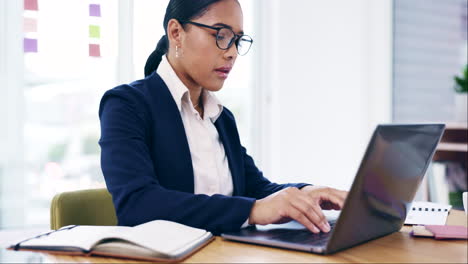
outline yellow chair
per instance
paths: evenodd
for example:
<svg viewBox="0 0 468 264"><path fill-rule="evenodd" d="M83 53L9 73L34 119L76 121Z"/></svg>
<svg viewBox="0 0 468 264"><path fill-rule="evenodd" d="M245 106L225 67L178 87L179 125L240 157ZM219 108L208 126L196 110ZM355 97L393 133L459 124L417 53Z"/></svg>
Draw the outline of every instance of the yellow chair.
<svg viewBox="0 0 468 264"><path fill-rule="evenodd" d="M52 201L50 213L51 221L50 219L51 229L55 230L68 225L117 225L117 220L111 194L109 193L107 189L90 189L70 192L66 192L55 195Z"/></svg>

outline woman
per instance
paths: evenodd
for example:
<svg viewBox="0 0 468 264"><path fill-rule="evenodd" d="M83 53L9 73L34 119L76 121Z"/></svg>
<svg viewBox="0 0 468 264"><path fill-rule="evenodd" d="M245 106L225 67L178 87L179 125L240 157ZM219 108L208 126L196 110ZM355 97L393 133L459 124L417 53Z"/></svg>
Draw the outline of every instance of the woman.
<svg viewBox="0 0 468 264"><path fill-rule="evenodd" d="M102 99L99 112L101 123L102 168L108 188L113 197L119 224L132 226L156 219L164 219L211 231L216 234L236 230L249 224L283 223L294 219L305 225L312 233L327 232L331 229L320 209L340 209L343 205L347 192L304 184L277 184L269 182L256 167L252 159L241 145L233 114L218 101L213 93L221 89L239 54L245 54L253 41L243 33L243 17L241 7L237 0L171 0L167 8L164 23L166 34L159 42L155 51L151 54L145 67L146 78L127 85L122 85L106 92Z"/></svg>

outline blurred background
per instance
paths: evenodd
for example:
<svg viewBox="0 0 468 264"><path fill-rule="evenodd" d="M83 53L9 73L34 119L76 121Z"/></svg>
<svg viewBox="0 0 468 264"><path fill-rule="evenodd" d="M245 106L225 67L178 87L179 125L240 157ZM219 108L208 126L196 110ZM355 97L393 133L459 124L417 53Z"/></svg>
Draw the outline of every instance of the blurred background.
<svg viewBox="0 0 468 264"><path fill-rule="evenodd" d="M380 123L443 122L466 130L466 93L456 93L455 75L461 76L467 61L467 0L239 0L244 10L244 31L255 40L250 54L239 58L219 97L235 114L243 144L269 179L278 182L306 182L343 189L349 189L373 129ZM105 187L100 165L98 105L103 93L117 85L143 78L144 63L164 32L162 24L168 0L0 0L0 228L49 227L49 204L55 194L66 191ZM418 194L418 199L449 203L447 195L454 187L446 183L444 191L436 190L437 198L430 182ZM434 177L444 179L447 168L431 168L428 173L441 172ZM465 162L465 183L456 188L466 190L466 166Z"/></svg>

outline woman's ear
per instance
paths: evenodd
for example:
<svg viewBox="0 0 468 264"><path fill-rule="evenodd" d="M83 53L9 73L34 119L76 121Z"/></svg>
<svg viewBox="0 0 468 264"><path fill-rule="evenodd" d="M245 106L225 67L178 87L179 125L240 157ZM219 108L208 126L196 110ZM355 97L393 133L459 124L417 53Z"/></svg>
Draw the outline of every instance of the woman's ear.
<svg viewBox="0 0 468 264"><path fill-rule="evenodd" d="M167 32L168 36L168 40L175 45L180 47L184 36L183 36L185 32L183 27L182 26L179 22L179 21L175 19L171 19L168 24Z"/></svg>

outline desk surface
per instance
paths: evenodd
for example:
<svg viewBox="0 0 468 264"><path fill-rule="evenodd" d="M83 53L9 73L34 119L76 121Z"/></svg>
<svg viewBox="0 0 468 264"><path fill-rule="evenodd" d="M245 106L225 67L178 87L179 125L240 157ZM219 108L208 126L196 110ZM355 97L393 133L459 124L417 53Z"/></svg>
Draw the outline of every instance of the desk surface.
<svg viewBox="0 0 468 264"><path fill-rule="evenodd" d="M260 262L292 262L296 263L309 262L322 262L326 263L335 262L345 263L356 262L391 262L395 263L402 262L407 263L411 262L468 263L468 240L452 240L440 241L429 238L414 238L409 235L410 227L404 226L401 231L334 254L325 256L308 253L233 242L225 240L219 237L200 251L186 259L185 263L221 263L225 262L234 263L245 262L249 263ZM135 263L135 261L108 258L90 257L73 257L69 256L9 251L2 249L0 253L0 262L8 262L49 263L53 262L62 263L67 262L90 263ZM467 217L463 211L452 210L447 221L447 225L462 225L467 226ZM10 241L4 241L8 236L3 235L3 230L0 234L0 246L4 247ZM26 230L21 234L26 235Z"/></svg>

